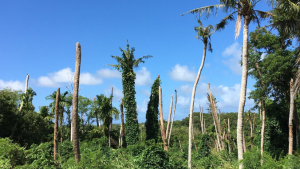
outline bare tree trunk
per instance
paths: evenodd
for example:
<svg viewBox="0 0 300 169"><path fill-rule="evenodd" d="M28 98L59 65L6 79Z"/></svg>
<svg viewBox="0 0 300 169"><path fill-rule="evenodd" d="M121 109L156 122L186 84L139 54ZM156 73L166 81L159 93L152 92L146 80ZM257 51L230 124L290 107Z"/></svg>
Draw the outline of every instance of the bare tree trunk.
<svg viewBox="0 0 300 169"><path fill-rule="evenodd" d="M202 135L204 133L203 122L203 114L202 113L200 103L199 106L200 114L199 112L200 116L199 114L200 118L201 130Z"/></svg>
<svg viewBox="0 0 300 169"><path fill-rule="evenodd" d="M265 128L265 100L261 100L263 101L260 101L260 110L262 113L262 120L261 135L261 156L263 157L264 148L264 144ZM255 63L256 68L257 70L258 76L261 81L261 88L263 91L264 86L264 82L262 81L262 77L259 67L258 63ZM263 164L263 160L261 160L261 165Z"/></svg>
<svg viewBox="0 0 300 169"><path fill-rule="evenodd" d="M196 144L194 138L193 141L197 154L198 152L197 145Z"/></svg>
<svg viewBox="0 0 300 169"><path fill-rule="evenodd" d="M119 140L119 148L122 147L122 142L121 144L122 140L121 142L122 136L122 128L120 127Z"/></svg>
<svg viewBox="0 0 300 169"><path fill-rule="evenodd" d="M123 138L125 141L124 136L125 136L124 127L124 119L123 104L123 97L121 100L120 110L121 112L121 128L122 132L121 137L121 148L123 144Z"/></svg>
<svg viewBox="0 0 300 169"><path fill-rule="evenodd" d="M221 112L219 108L219 124L221 124L221 120L220 116Z"/></svg>
<svg viewBox="0 0 300 169"><path fill-rule="evenodd" d="M10 139L13 139L14 134L16 129L17 129L18 120L17 120L13 128L12 129L11 136L10 134ZM25 87L24 94L26 95L28 87L29 75L28 73L26 77ZM18 118L22 117L21 116L21 113L23 105L23 100L22 100L20 104L20 107L18 113ZM23 97L24 100L25 97Z"/></svg>
<svg viewBox="0 0 300 169"><path fill-rule="evenodd" d="M243 133L243 145L244 153L247 151L246 146L245 139L244 130Z"/></svg>
<svg viewBox="0 0 300 169"><path fill-rule="evenodd" d="M290 107L289 122L289 147L288 154L291 155L293 154L293 118L294 114L293 116L294 110L294 98L293 83L293 79L291 79L290 84Z"/></svg>
<svg viewBox="0 0 300 169"><path fill-rule="evenodd" d="M205 120L204 118L204 126L203 124L204 128L204 133L206 133L206 129Z"/></svg>
<svg viewBox="0 0 300 169"><path fill-rule="evenodd" d="M237 130L237 137L238 155L238 160L240 161L244 159L243 148L243 123L244 105L245 107L246 95L247 80L248 72L248 28L250 21L249 16L244 16L244 20L243 37L243 41L242 60L243 65L242 68L242 76L241 85L240 98L238 111ZM240 163L239 166L240 169L242 169L244 164Z"/></svg>
<svg viewBox="0 0 300 169"><path fill-rule="evenodd" d="M160 107L159 105L160 109L160 121L161 127L160 125L161 131L161 135L164 147L164 150L168 151L168 146L166 144L166 136L164 127L163 118L162 103L162 90L160 86L159 87L159 101Z"/></svg>
<svg viewBox="0 0 300 169"><path fill-rule="evenodd" d="M220 140L218 132L216 125L216 124L215 120L216 122L214 115L213 118L216 134L217 139L217 143L218 149L221 149Z"/></svg>
<svg viewBox="0 0 300 169"><path fill-rule="evenodd" d="M299 121L298 117L297 110L295 102L294 103L294 119L296 120L294 120L296 128L295 127L296 133L295 131L296 145L295 143L296 147L296 151L298 149L299 139L298 135L299 131Z"/></svg>
<svg viewBox="0 0 300 169"><path fill-rule="evenodd" d="M259 108L260 117L260 121L262 119L261 116L262 116L261 105L261 100L259 103L260 110Z"/></svg>
<svg viewBox="0 0 300 169"><path fill-rule="evenodd" d="M73 106L72 115L72 121L73 143L73 147L75 159L76 163L78 164L81 158L80 153L79 143L78 132L78 122L77 124L78 118L78 93L80 77L80 73L81 57L81 47L80 43L77 42L76 45L76 59L75 70L74 79L73 98L73 103L72 108Z"/></svg>
<svg viewBox="0 0 300 169"><path fill-rule="evenodd" d="M166 133L166 137L168 138L169 130L170 121L172 112L173 102L173 95L172 93L171 98L170 108L168 120Z"/></svg>
<svg viewBox="0 0 300 169"><path fill-rule="evenodd" d="M182 154L183 152L180 140L179 139L179 143Z"/></svg>
<svg viewBox="0 0 300 169"><path fill-rule="evenodd" d="M220 150L222 150L221 147L220 139L221 137L221 132L220 125L217 114L216 107L214 100L214 98L211 93L210 86L210 85L208 82L208 87L210 99L212 113L214 120L215 127L218 141L219 146Z"/></svg>
<svg viewBox="0 0 300 169"><path fill-rule="evenodd" d="M59 100L60 92L60 88L58 88L56 94L55 110L55 116L54 131L54 160L56 160L56 156L58 155L58 144L57 146L58 142L57 134L58 130L58 121L59 105Z"/></svg>
<svg viewBox="0 0 300 169"><path fill-rule="evenodd" d="M140 133L141 137L141 143L142 141L142 125L141 128L141 135Z"/></svg>
<svg viewBox="0 0 300 169"><path fill-rule="evenodd" d="M73 141L73 129L72 125L73 126L71 121L71 131L70 136L71 134L70 139L70 141Z"/></svg>
<svg viewBox="0 0 300 169"><path fill-rule="evenodd" d="M231 142L230 144L231 141L230 130L230 120L228 117L228 146L229 152L230 154L232 150L231 146Z"/></svg>
<svg viewBox="0 0 300 169"><path fill-rule="evenodd" d="M177 101L177 92L175 89L175 102L174 109L173 113L172 122L169 135L168 140L168 146L170 144L170 140L171 136L173 123L175 114L176 107Z"/></svg>
<svg viewBox="0 0 300 169"><path fill-rule="evenodd" d="M112 126L112 119L111 122L109 124L109 129L108 133L109 137L109 147L111 147L111 139L110 135ZM111 97L113 97L113 86L111 89ZM112 104L112 98L111 100L111 106ZM111 116L110 118L112 118Z"/></svg>

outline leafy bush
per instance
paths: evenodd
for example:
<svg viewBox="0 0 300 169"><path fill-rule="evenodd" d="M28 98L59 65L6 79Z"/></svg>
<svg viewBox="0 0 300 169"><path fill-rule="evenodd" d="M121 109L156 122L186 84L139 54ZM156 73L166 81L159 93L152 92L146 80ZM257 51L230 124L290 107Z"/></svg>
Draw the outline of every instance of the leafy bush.
<svg viewBox="0 0 300 169"><path fill-rule="evenodd" d="M169 154L160 147L156 145L152 145L148 147L142 152L139 162L140 169L141 168L156 168L154 169L161 168L171 168L169 164Z"/></svg>
<svg viewBox="0 0 300 169"><path fill-rule="evenodd" d="M24 148L20 147L18 144L12 143L12 140L10 140L7 138L3 139L0 139L0 168L7 168L12 167L12 168L18 165L22 165L25 163L25 159Z"/></svg>

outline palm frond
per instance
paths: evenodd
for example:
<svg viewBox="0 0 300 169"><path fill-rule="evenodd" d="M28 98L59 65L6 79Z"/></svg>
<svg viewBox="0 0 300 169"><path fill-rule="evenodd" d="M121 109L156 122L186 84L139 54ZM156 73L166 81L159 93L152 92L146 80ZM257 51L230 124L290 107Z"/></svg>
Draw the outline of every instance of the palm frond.
<svg viewBox="0 0 300 169"><path fill-rule="evenodd" d="M235 27L235 39L237 39L240 33L241 26L241 22L242 16L239 12L238 14Z"/></svg>
<svg viewBox="0 0 300 169"><path fill-rule="evenodd" d="M234 19L234 18L233 14L237 12L238 11L236 11L232 13L227 16L220 21L221 22L216 25L216 30L220 30L224 29L226 25L227 25L229 21L233 21Z"/></svg>
<svg viewBox="0 0 300 169"><path fill-rule="evenodd" d="M137 66L141 63L143 63L146 62L142 59L147 59L154 56L150 55L146 55L148 56L144 56L140 58L134 60L133 65L133 67L139 67Z"/></svg>
<svg viewBox="0 0 300 169"><path fill-rule="evenodd" d="M217 14L217 10L220 9L225 8L225 5L223 4L219 4L217 5L212 5L199 8L194 9L180 15L182 15L182 16L188 13L194 14L196 14L194 13L199 14L200 17L203 13L206 13L206 18L208 18L212 12L213 13L214 13L215 16Z"/></svg>
<svg viewBox="0 0 300 169"><path fill-rule="evenodd" d="M264 19L275 16L270 12L265 11L255 10L255 14L256 12L257 14L261 19Z"/></svg>

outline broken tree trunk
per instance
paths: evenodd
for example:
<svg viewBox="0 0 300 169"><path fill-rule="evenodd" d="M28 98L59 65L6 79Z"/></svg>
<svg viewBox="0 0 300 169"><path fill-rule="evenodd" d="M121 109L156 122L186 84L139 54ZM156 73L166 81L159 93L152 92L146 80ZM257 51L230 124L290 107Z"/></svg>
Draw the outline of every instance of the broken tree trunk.
<svg viewBox="0 0 300 169"><path fill-rule="evenodd" d="M160 124L161 131L161 135L164 147L164 150L168 151L168 146L166 144L166 136L164 127L163 118L162 102L162 90L160 86L159 87L159 99L160 115L160 122L161 126Z"/></svg>
<svg viewBox="0 0 300 169"><path fill-rule="evenodd" d="M172 112L173 102L173 95L172 93L171 98L170 108L168 120L166 133L166 137L168 138L169 130L170 121Z"/></svg>

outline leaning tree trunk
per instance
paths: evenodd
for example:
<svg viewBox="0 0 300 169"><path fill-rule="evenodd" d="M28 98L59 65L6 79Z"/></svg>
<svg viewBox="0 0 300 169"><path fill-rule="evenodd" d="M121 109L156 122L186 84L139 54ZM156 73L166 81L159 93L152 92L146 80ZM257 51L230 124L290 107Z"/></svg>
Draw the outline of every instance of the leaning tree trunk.
<svg viewBox="0 0 300 169"><path fill-rule="evenodd" d="M199 81L202 70L204 65L206 54L207 43L204 43L204 48L202 60L201 65L198 72L193 88L193 90L191 100L190 112L189 123L189 137L188 154L188 168L191 169L192 167L192 162L191 164L192 156L192 130L193 114L194 102L196 90L197 85Z"/></svg>
<svg viewBox="0 0 300 169"><path fill-rule="evenodd" d="M10 136L10 139L13 139L14 135L16 129L18 124L18 120L17 120L13 128L12 127L12 132ZM26 79L25 87L24 94L26 95L28 87L29 75L30 74L27 74ZM23 105L23 99L26 97L22 97L24 98L22 99L18 113L18 118L22 117L21 116L21 113Z"/></svg>
<svg viewBox="0 0 300 169"><path fill-rule="evenodd" d="M173 95L172 93L171 98L170 108L168 120L166 133L166 137L168 138L169 130L169 128L171 116L173 104Z"/></svg>
<svg viewBox="0 0 300 169"><path fill-rule="evenodd" d="M80 75L81 56L81 46L79 42L77 42L76 45L76 58L75 69L74 80L73 97L73 101L72 108L73 106L72 113L72 119L73 145L74 154L76 163L78 164L81 158L80 153L79 143L78 132L78 122L77 124L78 118L78 94Z"/></svg>
<svg viewBox="0 0 300 169"><path fill-rule="evenodd" d="M168 146L166 144L166 136L164 126L163 118L162 103L162 93L160 85L159 87L159 99L160 115L160 121L161 135L164 147L164 150L168 151Z"/></svg>
<svg viewBox="0 0 300 169"><path fill-rule="evenodd" d="M177 101L177 92L175 89L175 102L173 114L171 126L170 131L168 138L168 146L170 144L170 140L171 136L173 123L175 114L176 107Z"/></svg>
<svg viewBox="0 0 300 169"><path fill-rule="evenodd" d="M293 116L294 110L294 99L293 84L293 79L291 79L290 86L290 107L289 122L289 147L288 151L289 155L292 155L293 153L293 120L294 114Z"/></svg>
<svg viewBox="0 0 300 169"><path fill-rule="evenodd" d="M58 88L56 94L55 109L55 116L54 131L54 160L56 160L56 156L58 155L58 144L57 146L58 142L57 134L58 130L58 121L59 101L60 92L60 88Z"/></svg>
<svg viewBox="0 0 300 169"><path fill-rule="evenodd" d="M242 68L242 76L241 85L240 98L238 111L237 130L237 139L238 155L238 159L239 161L243 160L244 156L243 151L243 118L246 95L247 80L248 72L248 29L249 23L250 21L249 16L244 16L244 20L243 37L243 41L242 60L243 65ZM240 169L242 169L244 164L240 163L239 166Z"/></svg>

